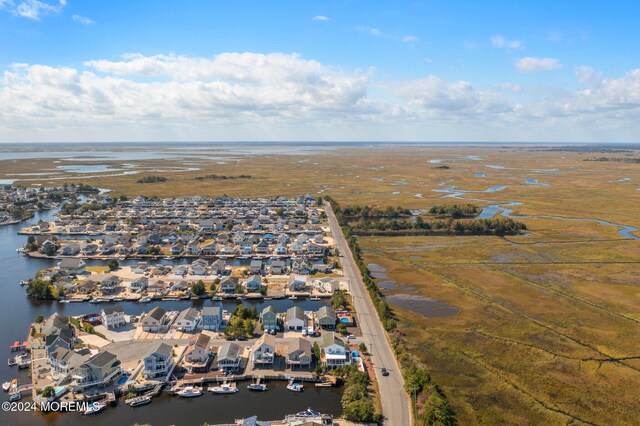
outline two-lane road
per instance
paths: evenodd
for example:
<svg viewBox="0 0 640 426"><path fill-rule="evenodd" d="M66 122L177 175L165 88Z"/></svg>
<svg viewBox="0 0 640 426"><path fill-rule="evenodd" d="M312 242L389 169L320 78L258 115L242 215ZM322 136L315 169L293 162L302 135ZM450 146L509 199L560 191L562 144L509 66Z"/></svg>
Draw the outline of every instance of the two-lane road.
<svg viewBox="0 0 640 426"><path fill-rule="evenodd" d="M394 426L412 426L411 403L404 389L402 375L392 347L368 293L354 259L330 204L325 202L325 209L336 247L340 252L343 271L345 276L348 280L350 292L352 296L358 322L363 334L363 339L371 355L379 387L383 413L386 424ZM384 366L388 370L389 376L383 376L381 370Z"/></svg>

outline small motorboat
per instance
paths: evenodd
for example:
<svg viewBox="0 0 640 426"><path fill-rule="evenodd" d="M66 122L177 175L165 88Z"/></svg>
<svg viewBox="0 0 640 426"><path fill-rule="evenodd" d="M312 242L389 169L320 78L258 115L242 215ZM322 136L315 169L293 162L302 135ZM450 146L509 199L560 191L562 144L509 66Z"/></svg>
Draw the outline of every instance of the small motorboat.
<svg viewBox="0 0 640 426"><path fill-rule="evenodd" d="M229 383L225 382L219 386L213 386L208 388L208 392L209 391L216 394L232 394L237 392L240 390L236 387L235 383Z"/></svg>
<svg viewBox="0 0 640 426"><path fill-rule="evenodd" d="M287 299L291 300L295 300L298 298L294 295L292 295Z"/></svg>
<svg viewBox="0 0 640 426"><path fill-rule="evenodd" d="M147 297L143 297L138 300L138 303L147 303L151 302L151 298Z"/></svg>
<svg viewBox="0 0 640 426"><path fill-rule="evenodd" d="M8 392L11 386L11 382L9 381L2 383L2 390L6 392Z"/></svg>
<svg viewBox="0 0 640 426"><path fill-rule="evenodd" d="M187 398L194 397L202 396L203 394L201 389L196 387L190 386L188 386L181 389L174 393L178 396Z"/></svg>
<svg viewBox="0 0 640 426"><path fill-rule="evenodd" d="M15 357L12 357L8 359L8 366L13 366L17 365L17 359L16 361Z"/></svg>
<svg viewBox="0 0 640 426"><path fill-rule="evenodd" d="M106 404L103 404L98 402L94 402L84 411L84 415L88 415L95 414L100 412L106 408Z"/></svg>
<svg viewBox="0 0 640 426"><path fill-rule="evenodd" d="M300 412L296 413L296 416L299 417L316 417L321 415L319 412L315 411L310 408L307 409L307 410Z"/></svg>
<svg viewBox="0 0 640 426"><path fill-rule="evenodd" d="M134 407L143 405L147 404L151 402L151 397L146 395L142 395L144 396L140 396L129 399L125 401L129 406Z"/></svg>
<svg viewBox="0 0 640 426"><path fill-rule="evenodd" d="M292 377L286 387L287 389L293 392L302 392L304 388L304 387L302 384L294 382L296 381Z"/></svg>
<svg viewBox="0 0 640 426"><path fill-rule="evenodd" d="M89 301L90 304L97 304L102 303L102 300L97 298L94 298Z"/></svg>
<svg viewBox="0 0 640 426"><path fill-rule="evenodd" d="M257 379L256 381L248 385L247 387L249 390L258 391L267 391L268 389L266 384L261 382L261 379Z"/></svg>
<svg viewBox="0 0 640 426"><path fill-rule="evenodd" d="M320 301L321 299L321 298L317 296L313 296L308 299L311 301Z"/></svg>
<svg viewBox="0 0 640 426"><path fill-rule="evenodd" d="M222 297L218 296L213 296L212 299L214 301L219 301L223 300Z"/></svg>
<svg viewBox="0 0 640 426"><path fill-rule="evenodd" d="M9 397L9 401L17 401L21 399L22 398L22 394L19 392L13 392L15 393L11 393Z"/></svg>

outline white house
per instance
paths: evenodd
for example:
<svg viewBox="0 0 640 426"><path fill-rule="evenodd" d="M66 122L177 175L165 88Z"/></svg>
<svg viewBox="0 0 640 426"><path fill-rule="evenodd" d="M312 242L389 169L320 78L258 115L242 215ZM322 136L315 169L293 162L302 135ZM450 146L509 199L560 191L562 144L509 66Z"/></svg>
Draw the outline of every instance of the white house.
<svg viewBox="0 0 640 426"><path fill-rule="evenodd" d="M345 343L333 333L324 332L318 342L321 350L321 360L323 365L330 368L334 368L345 365L349 362L349 352Z"/></svg>
<svg viewBox="0 0 640 426"><path fill-rule="evenodd" d="M222 305L218 304L217 306L207 306L202 309L202 320L201 322L203 331L204 330L219 331L221 327L222 323Z"/></svg>
<svg viewBox="0 0 640 426"><path fill-rule="evenodd" d="M118 305L104 308L101 311L101 315L102 323L105 327L110 328L115 328L126 324L124 313L122 306Z"/></svg>
<svg viewBox="0 0 640 426"><path fill-rule="evenodd" d="M140 324L144 332L165 332L167 329L168 322L166 310L162 307L156 306L140 320Z"/></svg>
<svg viewBox="0 0 640 426"><path fill-rule="evenodd" d="M286 313L285 324L285 328L289 330L301 330L305 327L306 323L306 317L304 311L299 307L295 306L288 309Z"/></svg>
<svg viewBox="0 0 640 426"><path fill-rule="evenodd" d="M148 354L143 358L144 366L142 372L144 378L149 379L166 376L171 370L173 366L173 349L170 345L160 342L154 346Z"/></svg>
<svg viewBox="0 0 640 426"><path fill-rule="evenodd" d="M195 331L199 323L200 318L199 318L197 310L193 308L188 308L180 312L174 323L172 327L183 330L186 332L191 332Z"/></svg>
<svg viewBox="0 0 640 426"><path fill-rule="evenodd" d="M269 365L273 364L275 357L275 343L276 339L273 335L264 333L261 338L257 340L252 349L251 356L252 362L256 365Z"/></svg>
<svg viewBox="0 0 640 426"><path fill-rule="evenodd" d="M313 289L318 292L323 293L332 293L340 289L340 283L337 279L329 277L322 277L324 278L314 279L312 282Z"/></svg>

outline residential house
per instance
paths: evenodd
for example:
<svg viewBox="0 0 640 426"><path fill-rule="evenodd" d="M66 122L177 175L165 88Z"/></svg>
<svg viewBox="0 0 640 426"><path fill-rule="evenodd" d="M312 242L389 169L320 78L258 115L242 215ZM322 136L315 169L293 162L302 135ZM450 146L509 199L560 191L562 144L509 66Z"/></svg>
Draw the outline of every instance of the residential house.
<svg viewBox="0 0 640 426"><path fill-rule="evenodd" d="M278 316L277 312L273 306L269 305L264 308L261 313L261 319L263 326L264 331L277 331L279 327L278 326Z"/></svg>
<svg viewBox="0 0 640 426"><path fill-rule="evenodd" d="M143 359L144 366L142 372L143 377L146 379L152 379L160 377L166 377L172 370L174 364L173 357L173 347L160 341L157 345L155 345Z"/></svg>
<svg viewBox="0 0 640 426"><path fill-rule="evenodd" d="M119 305L106 307L101 310L101 317L102 323L105 327L110 328L115 328L126 324L126 322L123 308Z"/></svg>
<svg viewBox="0 0 640 426"><path fill-rule="evenodd" d="M285 270L286 266L285 261L281 260L274 260L271 262L270 269L270 273L274 275L281 275L285 273Z"/></svg>
<svg viewBox="0 0 640 426"><path fill-rule="evenodd" d="M332 307L328 306L323 306L316 312L316 316L319 326L326 329L331 329L335 328L336 323L337 319L336 315Z"/></svg>
<svg viewBox="0 0 640 426"><path fill-rule="evenodd" d="M330 277L322 277L324 278L314 279L312 282L313 289L318 292L323 293L332 293L336 291L340 288L340 283L337 279Z"/></svg>
<svg viewBox="0 0 640 426"><path fill-rule="evenodd" d="M190 271L191 275L207 275L207 269L209 265L208 263L209 262L204 259L198 259L191 263L190 267Z"/></svg>
<svg viewBox="0 0 640 426"><path fill-rule="evenodd" d="M139 277L132 281L129 286L130 286L130 291L134 293L139 293L147 289L149 282L148 278L143 276L144 277Z"/></svg>
<svg viewBox="0 0 640 426"><path fill-rule="evenodd" d="M262 285L262 277L258 275L252 275L245 280L244 285L245 288L248 293L254 293L259 291Z"/></svg>
<svg viewBox="0 0 640 426"><path fill-rule="evenodd" d="M230 294L234 294L236 291L236 287L238 284L238 278L234 277L224 277L219 284L219 291L223 293Z"/></svg>
<svg viewBox="0 0 640 426"><path fill-rule="evenodd" d="M78 351L62 347L58 347L48 355L48 363L55 372L66 375L71 373L80 365L90 358L90 351L87 349L82 349Z"/></svg>
<svg viewBox="0 0 640 426"><path fill-rule="evenodd" d="M199 324L200 319L197 310L190 307L180 312L173 324L173 327L176 328L181 329L186 332L194 332Z"/></svg>
<svg viewBox="0 0 640 426"><path fill-rule="evenodd" d="M211 337L203 333L199 333L191 338L190 338L188 346L184 354L185 366L190 374L191 373L205 370L212 356L211 347Z"/></svg>
<svg viewBox="0 0 640 426"><path fill-rule="evenodd" d="M291 292L297 292L304 291L306 288L307 284L307 280L306 276L298 275L294 275L290 280L287 286L288 290Z"/></svg>
<svg viewBox="0 0 640 426"><path fill-rule="evenodd" d="M112 382L121 372L121 363L115 355L107 351L103 351L93 356L76 368L73 377L76 389L84 389L90 387L100 387L105 386Z"/></svg>
<svg viewBox="0 0 640 426"><path fill-rule="evenodd" d="M227 342L220 347L217 356L217 367L221 369L237 369L240 365L241 360L240 353L240 346L235 343Z"/></svg>
<svg viewBox="0 0 640 426"><path fill-rule="evenodd" d="M288 309L286 313L285 324L285 328L289 330L302 330L306 325L306 317L304 312L299 306L295 306Z"/></svg>
<svg viewBox="0 0 640 426"><path fill-rule="evenodd" d="M251 358L254 365L272 365L274 361L275 357L275 336L265 333L260 337L252 347Z"/></svg>
<svg viewBox="0 0 640 426"><path fill-rule="evenodd" d="M296 338L289 341L286 347L286 366L293 368L307 368L311 365L312 359L312 352L311 343L309 340L302 338Z"/></svg>
<svg viewBox="0 0 640 426"><path fill-rule="evenodd" d="M261 274L263 269L263 262L260 260L256 259L251 261L249 267L250 273L255 274Z"/></svg>
<svg viewBox="0 0 640 426"><path fill-rule="evenodd" d="M117 288L121 282L122 280L118 277L114 275L110 275L102 280L100 283L100 288L103 293L112 293L116 292Z"/></svg>
<svg viewBox="0 0 640 426"><path fill-rule="evenodd" d="M202 317L201 322L203 330L219 331L222 325L222 306L223 305L219 304L215 306L207 306L202 309Z"/></svg>
<svg viewBox="0 0 640 426"><path fill-rule="evenodd" d="M148 332L165 332L168 327L168 323L167 312L163 307L156 306L140 320L143 331Z"/></svg>
<svg viewBox="0 0 640 426"><path fill-rule="evenodd" d="M292 260L291 267L293 273L295 274L304 275L308 275L309 273L309 264L307 260L303 258L296 258Z"/></svg>
<svg viewBox="0 0 640 426"><path fill-rule="evenodd" d="M64 256L75 256L75 255L79 254L81 249L79 244L75 243L72 243L65 246L60 249L60 254Z"/></svg>
<svg viewBox="0 0 640 426"><path fill-rule="evenodd" d="M321 352L321 359L323 366L330 368L336 368L348 364L349 360L349 352L345 343L332 332L327 333L323 333L318 342Z"/></svg>
<svg viewBox="0 0 640 426"><path fill-rule="evenodd" d="M82 259L76 258L66 258L62 259L59 265L59 270L66 273L71 275L83 273L85 270L86 263Z"/></svg>

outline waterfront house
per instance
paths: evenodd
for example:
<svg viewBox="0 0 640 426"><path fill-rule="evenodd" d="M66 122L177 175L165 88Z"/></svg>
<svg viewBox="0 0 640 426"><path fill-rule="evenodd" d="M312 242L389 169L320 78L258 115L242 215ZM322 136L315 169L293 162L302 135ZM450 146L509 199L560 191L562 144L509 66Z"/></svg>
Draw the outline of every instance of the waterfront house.
<svg viewBox="0 0 640 426"><path fill-rule="evenodd" d="M194 332L198 326L200 318L196 309L189 307L180 312L173 324L173 328L181 329L186 332Z"/></svg>
<svg viewBox="0 0 640 426"><path fill-rule="evenodd" d="M80 251L83 256L91 256L95 254L97 250L98 246L95 244L86 244Z"/></svg>
<svg viewBox="0 0 640 426"><path fill-rule="evenodd" d="M318 342L321 352L321 357L322 365L331 368L336 368L348 364L349 358L349 352L345 343L332 332L327 333L323 333Z"/></svg>
<svg viewBox="0 0 640 426"><path fill-rule="evenodd" d="M321 246L314 244L310 243L308 244L307 245L307 253L310 255L314 256L318 256L323 254L325 250L325 248Z"/></svg>
<svg viewBox="0 0 640 426"><path fill-rule="evenodd" d="M219 331L222 324L222 306L223 305L219 304L215 306L207 306L202 309L202 330Z"/></svg>
<svg viewBox="0 0 640 426"><path fill-rule="evenodd" d="M83 273L85 270L85 263L82 259L76 258L66 258L62 259L59 265L59 269L60 271L71 275Z"/></svg>
<svg viewBox="0 0 640 426"><path fill-rule="evenodd" d="M273 252L274 255L282 256L288 254L288 250L286 247L286 246L278 244L275 248Z"/></svg>
<svg viewBox="0 0 640 426"><path fill-rule="evenodd" d="M286 266L285 261L281 260L273 260L270 265L270 273L274 275L281 275L285 273L285 270Z"/></svg>
<svg viewBox="0 0 640 426"><path fill-rule="evenodd" d="M261 315L262 324L265 331L278 331L278 316L277 312L273 306L269 305L262 310Z"/></svg>
<svg viewBox="0 0 640 426"><path fill-rule="evenodd" d="M317 279L312 280L312 286L315 291L322 293L332 293L336 291L340 288L340 283L337 279L330 277L324 277Z"/></svg>
<svg viewBox="0 0 640 426"><path fill-rule="evenodd" d="M303 258L296 258L292 260L291 267L293 273L295 274L304 275L308 275L309 273L309 264L307 260Z"/></svg>
<svg viewBox="0 0 640 426"><path fill-rule="evenodd" d="M261 260L255 259L250 262L249 271L252 274L261 274L263 269L263 263Z"/></svg>
<svg viewBox="0 0 640 426"><path fill-rule="evenodd" d="M97 288L97 283L91 280L87 280L81 284L77 287L77 291L82 294L90 294L94 292Z"/></svg>
<svg viewBox="0 0 640 426"><path fill-rule="evenodd" d="M75 332L73 327L70 325L67 327L65 327L50 334L45 335L44 342L47 353L48 354L54 351L58 348L73 349L75 344Z"/></svg>
<svg viewBox="0 0 640 426"><path fill-rule="evenodd" d="M76 351L62 347L58 347L48 355L48 363L53 371L57 373L67 375L71 373L80 365L90 358L90 352L87 348Z"/></svg>
<svg viewBox="0 0 640 426"><path fill-rule="evenodd" d="M168 323L167 312L163 307L155 306L150 312L143 316L140 321L143 331L148 332L165 332L168 327Z"/></svg>
<svg viewBox="0 0 640 426"><path fill-rule="evenodd" d="M157 345L155 345L143 359L144 366L142 372L142 374L145 379L152 379L167 376L173 367L173 348L169 345L160 341Z"/></svg>
<svg viewBox="0 0 640 426"><path fill-rule="evenodd" d="M296 338L291 340L287 343L286 350L286 366L293 368L308 368L312 361L312 354L311 343L309 340L302 338Z"/></svg>
<svg viewBox="0 0 640 426"><path fill-rule="evenodd" d="M93 356L76 368L73 377L76 389L85 389L91 387L102 387L107 385L112 382L114 378L118 376L121 372L121 363L115 355L107 351L102 351Z"/></svg>
<svg viewBox="0 0 640 426"><path fill-rule="evenodd" d="M209 265L207 260L202 259L198 259L191 263L190 267L190 271L191 275L207 275L207 269Z"/></svg>
<svg viewBox="0 0 640 426"><path fill-rule="evenodd" d="M139 293L147 289L148 285L149 285L149 281L147 277L142 276L137 278L130 283L129 288L130 286L130 291L134 293Z"/></svg>
<svg viewBox="0 0 640 426"><path fill-rule="evenodd" d="M245 288L248 293L258 292L260 289L262 285L262 277L258 275L252 275L245 280L244 285Z"/></svg>
<svg viewBox="0 0 640 426"><path fill-rule="evenodd" d="M238 278L234 277L224 277L219 284L219 291L223 293L232 294L236 293L236 287L238 284Z"/></svg>
<svg viewBox="0 0 640 426"><path fill-rule="evenodd" d="M299 306L295 306L288 309L286 313L285 328L289 330L294 330L298 331L303 329L306 324L306 319L304 311Z"/></svg>
<svg viewBox="0 0 640 426"><path fill-rule="evenodd" d="M207 367L212 355L211 348L211 337L203 333L199 333L191 338L184 355L184 365L189 373L204 371L206 371Z"/></svg>
<svg viewBox="0 0 640 426"><path fill-rule="evenodd" d="M275 336L264 333L256 342L252 347L251 358L254 365L260 365L265 366L272 365L274 361L275 357Z"/></svg>
<svg viewBox="0 0 640 426"><path fill-rule="evenodd" d="M221 259L216 259L218 260L213 261L210 267L211 271L212 274L219 275L223 275L225 271L226 267L226 265L225 261Z"/></svg>
<svg viewBox="0 0 640 426"><path fill-rule="evenodd" d="M102 324L107 328L115 328L126 324L123 307L117 304L116 306L112 306L106 307L101 310L101 316Z"/></svg>
<svg viewBox="0 0 640 426"><path fill-rule="evenodd" d="M217 367L221 369L237 369L240 365L241 360L240 353L240 346L235 343L227 342L220 347L217 356Z"/></svg>
<svg viewBox="0 0 640 426"><path fill-rule="evenodd" d="M71 243L63 247L60 251L61 255L68 256L74 256L78 254L79 254L81 249L79 244L75 243Z"/></svg>
<svg viewBox="0 0 640 426"><path fill-rule="evenodd" d="M335 328L337 318L335 313L333 309L329 306L323 306L317 311L316 315L318 322L319 326L325 329L331 329Z"/></svg>
<svg viewBox="0 0 640 426"><path fill-rule="evenodd" d="M184 244L180 242L172 246L170 251L172 255L181 255L185 250L185 246Z"/></svg>
<svg viewBox="0 0 640 426"><path fill-rule="evenodd" d="M288 284L287 285L288 290L291 292L297 292L304 291L306 288L307 284L307 280L306 276L298 275L294 275L290 280Z"/></svg>
<svg viewBox="0 0 640 426"><path fill-rule="evenodd" d="M102 280L100 283L100 289L101 289L103 293L113 293L117 290L116 289L122 280L118 277L114 275L110 275Z"/></svg>

